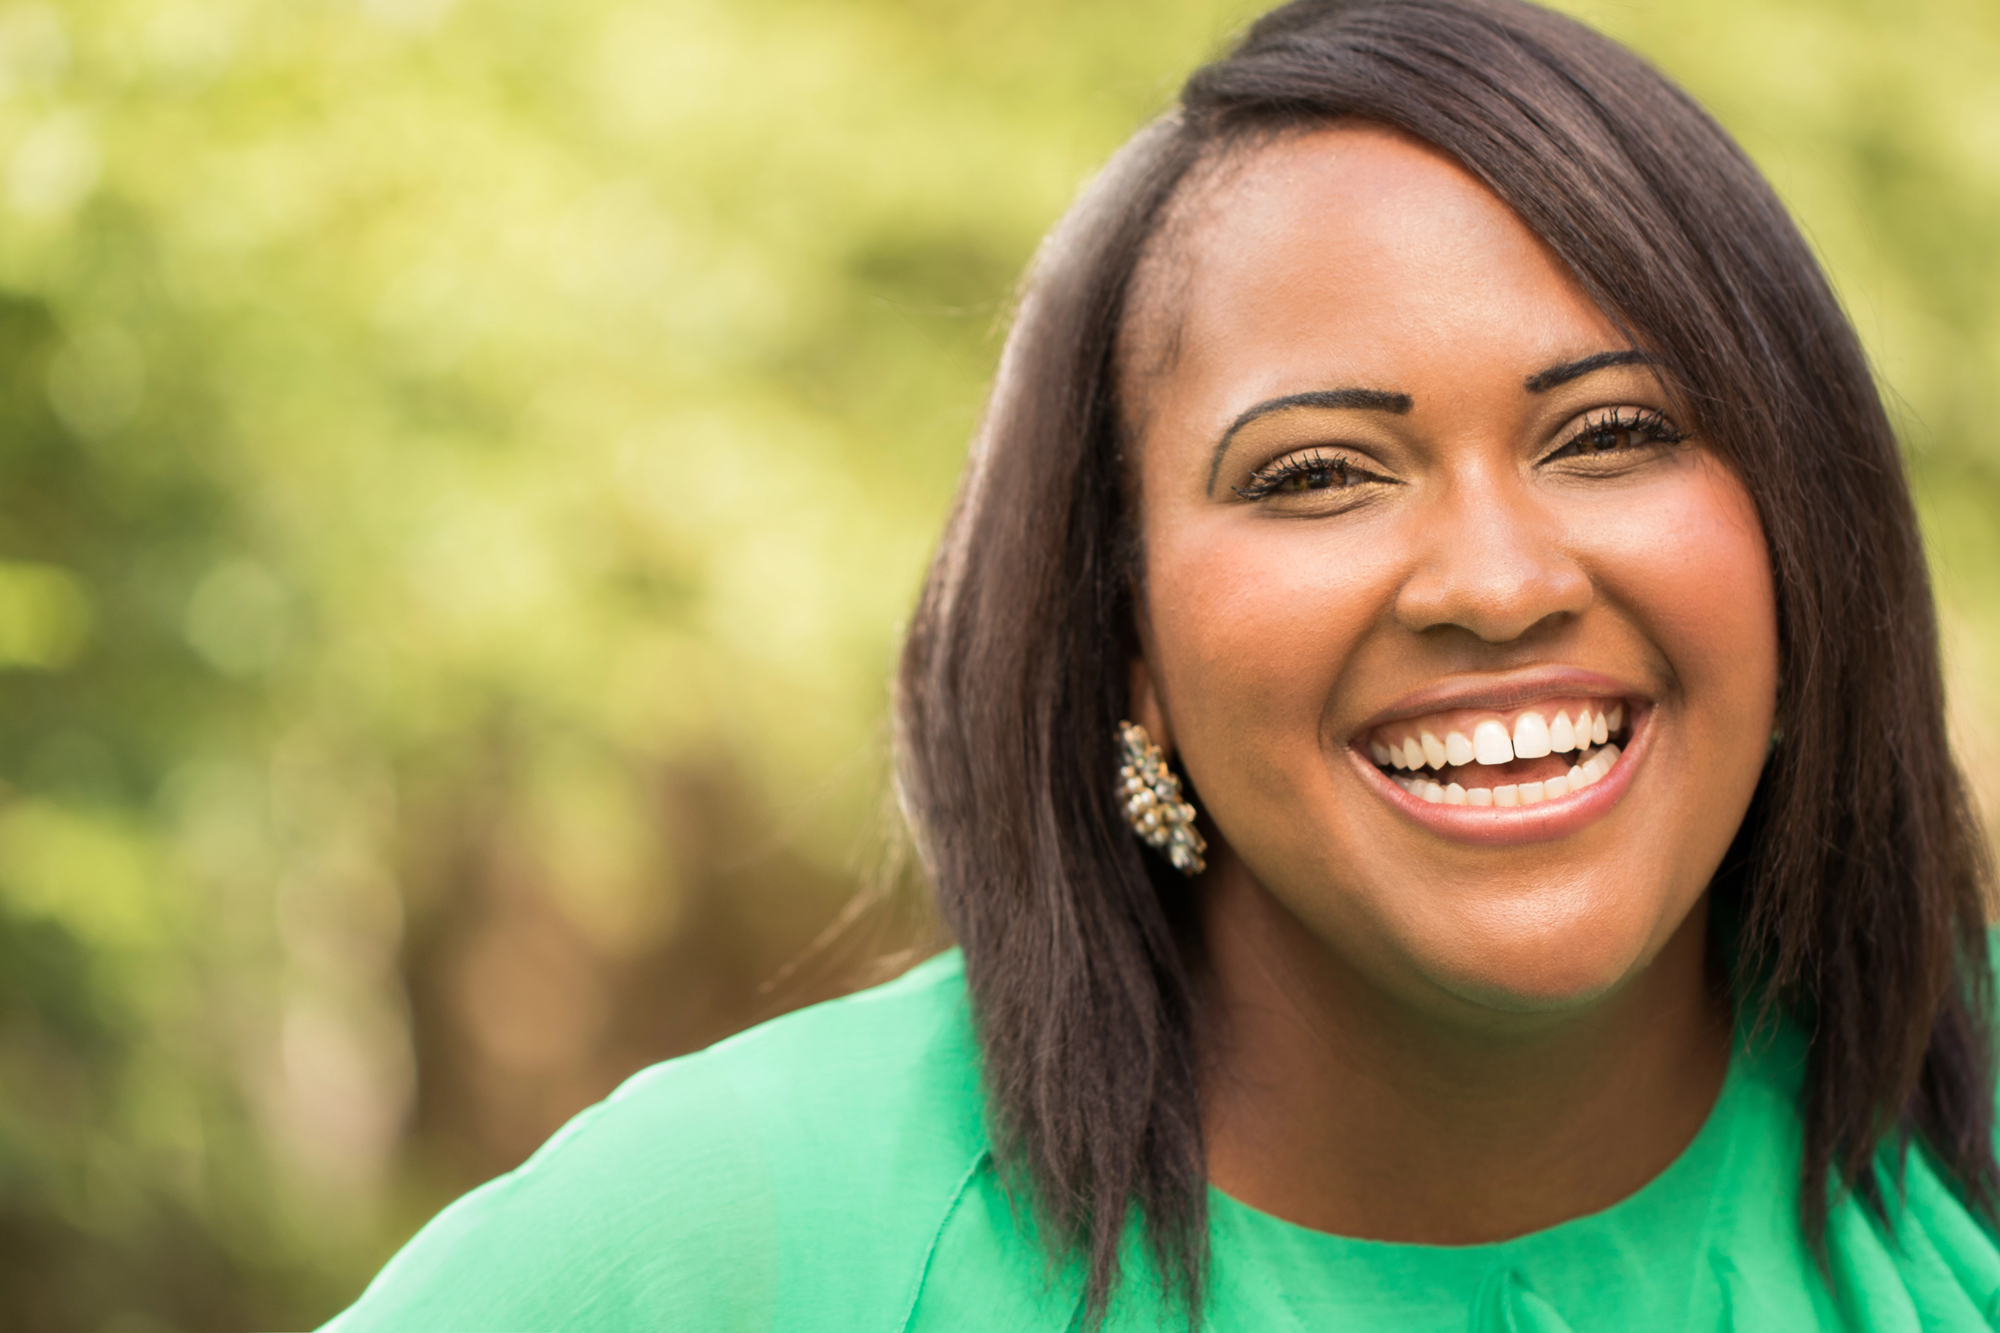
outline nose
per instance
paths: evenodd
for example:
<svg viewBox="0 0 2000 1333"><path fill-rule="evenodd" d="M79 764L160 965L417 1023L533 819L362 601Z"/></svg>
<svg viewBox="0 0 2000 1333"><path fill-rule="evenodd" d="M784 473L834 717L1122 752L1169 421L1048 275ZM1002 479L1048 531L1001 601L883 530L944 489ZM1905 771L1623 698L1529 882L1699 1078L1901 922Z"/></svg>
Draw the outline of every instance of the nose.
<svg viewBox="0 0 2000 1333"><path fill-rule="evenodd" d="M1463 478L1448 487L1435 503L1412 515L1423 534L1416 543L1415 562L1396 599L1395 613L1401 625L1418 633L1446 625L1466 630L1487 643L1514 642L1543 622L1576 615L1588 606L1594 594L1590 575L1563 549L1565 527L1553 496L1541 495L1524 478Z"/></svg>

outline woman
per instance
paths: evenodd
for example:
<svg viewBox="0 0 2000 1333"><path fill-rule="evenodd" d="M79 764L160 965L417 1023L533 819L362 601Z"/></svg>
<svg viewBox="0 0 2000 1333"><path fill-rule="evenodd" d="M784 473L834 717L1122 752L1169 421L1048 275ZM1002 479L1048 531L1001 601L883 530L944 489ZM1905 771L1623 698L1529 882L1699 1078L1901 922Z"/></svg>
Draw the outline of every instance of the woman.
<svg viewBox="0 0 2000 1333"><path fill-rule="evenodd" d="M899 706L903 796L960 948L885 988L805 1012L640 1076L510 1175L441 1215L335 1327L374 1328L1440 1328L1985 1328L2000 1299L1982 847L1947 752L1926 571L1895 444L1855 338L1793 224L1728 137L1651 68L1573 22L1511 0L1337 0L1278 9L1119 155L1039 256L904 655Z"/></svg>

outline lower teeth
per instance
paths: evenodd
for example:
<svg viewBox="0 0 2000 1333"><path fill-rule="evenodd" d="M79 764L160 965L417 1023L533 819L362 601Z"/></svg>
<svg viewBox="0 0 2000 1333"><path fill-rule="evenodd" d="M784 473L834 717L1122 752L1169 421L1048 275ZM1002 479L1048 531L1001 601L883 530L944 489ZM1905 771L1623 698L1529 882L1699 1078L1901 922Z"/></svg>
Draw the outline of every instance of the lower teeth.
<svg viewBox="0 0 2000 1333"><path fill-rule="evenodd" d="M1427 802L1458 805L1511 807L1535 804L1574 793L1603 779L1622 754L1618 744L1610 743L1583 754L1567 774L1537 782L1504 785L1491 788L1466 788L1457 783L1440 784L1427 778L1393 773L1389 775L1400 787Z"/></svg>

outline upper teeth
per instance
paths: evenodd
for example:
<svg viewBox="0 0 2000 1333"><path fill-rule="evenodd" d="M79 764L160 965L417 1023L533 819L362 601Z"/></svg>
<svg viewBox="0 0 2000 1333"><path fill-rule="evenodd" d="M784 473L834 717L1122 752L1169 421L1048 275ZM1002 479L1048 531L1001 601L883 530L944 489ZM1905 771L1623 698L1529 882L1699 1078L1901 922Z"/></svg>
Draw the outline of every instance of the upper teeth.
<svg viewBox="0 0 2000 1333"><path fill-rule="evenodd" d="M1383 735L1369 738L1368 749L1376 764L1408 770L1441 769L1473 763L1494 765L1602 746L1624 726L1624 704L1616 703L1607 706L1561 707L1551 718L1545 711L1528 709L1514 716L1511 729L1503 718L1495 715L1472 722L1468 731L1436 722L1415 721L1382 728Z"/></svg>
<svg viewBox="0 0 2000 1333"><path fill-rule="evenodd" d="M1426 802L1478 806L1522 806L1559 798L1582 790L1603 778L1622 756L1622 750L1615 744L1607 744L1594 750L1566 773L1542 781L1467 788L1456 782L1442 785L1425 777L1396 775L1391 780Z"/></svg>
<svg viewBox="0 0 2000 1333"><path fill-rule="evenodd" d="M1484 764L1499 764L1509 762L1515 757L1508 731L1502 723L1490 720L1481 722L1475 726L1471 743L1477 762Z"/></svg>

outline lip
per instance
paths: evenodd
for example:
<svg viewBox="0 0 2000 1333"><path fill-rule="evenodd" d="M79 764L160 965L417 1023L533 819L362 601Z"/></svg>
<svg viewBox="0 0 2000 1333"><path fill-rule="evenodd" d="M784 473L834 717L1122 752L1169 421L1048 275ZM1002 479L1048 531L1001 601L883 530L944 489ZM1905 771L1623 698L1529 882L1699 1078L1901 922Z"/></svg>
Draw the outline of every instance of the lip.
<svg viewBox="0 0 2000 1333"><path fill-rule="evenodd" d="M1566 666L1549 666L1526 669L1497 676L1491 675L1440 681L1403 697L1362 724L1354 733L1355 737L1365 736L1373 728L1398 720L1455 709L1487 709L1507 711L1550 698L1574 695L1620 697L1643 708L1650 702L1646 694L1627 683L1597 672Z"/></svg>
<svg viewBox="0 0 2000 1333"><path fill-rule="evenodd" d="M1623 698L1629 710L1628 741L1610 772L1581 792L1532 805L1508 808L1431 804L1395 785L1353 741L1343 747L1367 784L1397 811L1436 834L1456 842L1488 846L1516 845L1556 840L1570 836L1607 815L1624 796L1651 747L1653 706L1650 699L1608 676L1573 668L1536 668L1504 677L1461 682L1444 681L1405 697L1366 723L1357 736L1388 722L1454 708L1514 709L1552 696L1581 694Z"/></svg>

